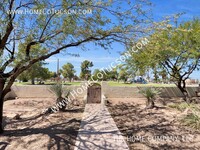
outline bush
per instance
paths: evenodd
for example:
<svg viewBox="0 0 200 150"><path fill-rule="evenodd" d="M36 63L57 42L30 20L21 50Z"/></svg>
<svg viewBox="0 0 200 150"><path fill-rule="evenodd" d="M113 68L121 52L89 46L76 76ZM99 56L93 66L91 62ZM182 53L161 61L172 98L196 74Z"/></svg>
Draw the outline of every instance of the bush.
<svg viewBox="0 0 200 150"><path fill-rule="evenodd" d="M182 112L186 109L188 108L189 109L196 111L200 111L200 109L198 105L194 104L189 104L185 102L181 103L175 104L173 104L168 105L169 107L174 108Z"/></svg>
<svg viewBox="0 0 200 150"><path fill-rule="evenodd" d="M58 83L50 86L50 91L55 94L57 98L58 98L62 97L63 93L63 88L62 84Z"/></svg>
<svg viewBox="0 0 200 150"><path fill-rule="evenodd" d="M140 93L147 98L147 101L146 108L153 108L154 106L154 101L157 95L160 94L160 89L155 88L151 87L147 87L141 88L138 87L140 91L138 92Z"/></svg>
<svg viewBox="0 0 200 150"><path fill-rule="evenodd" d="M191 112L187 114L178 121L182 122L180 123L186 126L191 127L191 128L200 130L200 114L199 116L200 109L199 105L195 104L189 104L185 102L177 104L173 104L169 105L169 107L174 108L182 112L186 110L187 109L191 110L189 111Z"/></svg>
<svg viewBox="0 0 200 150"><path fill-rule="evenodd" d="M66 92L65 92L61 83L58 83L50 86L50 91L56 95L57 99L56 98L56 103L60 106L59 109L60 111L64 111L66 107L67 104L65 104L65 106L59 104L63 104L63 101L66 99L62 96L66 93L65 97L68 98L68 97L70 93L71 92L67 89L66 88Z"/></svg>
<svg viewBox="0 0 200 150"><path fill-rule="evenodd" d="M184 125L188 126L194 129L200 130L200 116L194 113L192 113L185 116L185 117L181 119L181 123Z"/></svg>
<svg viewBox="0 0 200 150"><path fill-rule="evenodd" d="M154 99L159 93L160 95L160 90L156 88L150 87L145 87L143 88L138 88L140 89L139 93L140 93L146 97L148 99Z"/></svg>

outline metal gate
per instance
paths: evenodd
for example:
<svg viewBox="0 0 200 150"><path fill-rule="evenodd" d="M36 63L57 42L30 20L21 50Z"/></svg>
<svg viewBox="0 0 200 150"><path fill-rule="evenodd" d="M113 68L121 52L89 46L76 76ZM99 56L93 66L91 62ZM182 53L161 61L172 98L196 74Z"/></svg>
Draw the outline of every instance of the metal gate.
<svg viewBox="0 0 200 150"><path fill-rule="evenodd" d="M87 96L87 103L101 103L101 86L97 84L95 84L93 85L88 87Z"/></svg>

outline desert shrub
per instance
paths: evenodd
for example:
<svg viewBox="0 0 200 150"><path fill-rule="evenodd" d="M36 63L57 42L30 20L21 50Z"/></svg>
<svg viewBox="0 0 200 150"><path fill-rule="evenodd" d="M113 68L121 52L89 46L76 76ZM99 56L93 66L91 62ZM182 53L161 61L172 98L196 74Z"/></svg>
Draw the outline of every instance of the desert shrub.
<svg viewBox="0 0 200 150"><path fill-rule="evenodd" d="M63 87L62 84L58 83L56 84L54 84L50 86L50 91L55 94L57 98L58 98L62 97L64 89L63 91Z"/></svg>
<svg viewBox="0 0 200 150"><path fill-rule="evenodd" d="M179 119L180 123L186 126L191 127L191 128L200 130L200 109L199 105L195 104L189 104L185 102L181 103L173 104L169 105L169 107L176 109L182 112L186 110L186 109L190 110L188 114L188 111L186 115L184 113L184 116Z"/></svg>
<svg viewBox="0 0 200 150"><path fill-rule="evenodd" d="M160 89L152 87L142 87L144 88L139 88L139 93L141 93L146 99L147 97L147 102L146 107L149 108L153 108L154 106L154 101L157 95L159 95L161 91L160 90Z"/></svg>
<svg viewBox="0 0 200 150"><path fill-rule="evenodd" d="M190 109L196 111L200 111L200 109L198 105L196 104L191 104L193 103L189 104L185 102L181 103L173 104L167 105L171 108L174 108L182 112L186 109Z"/></svg>
<svg viewBox="0 0 200 150"><path fill-rule="evenodd" d="M70 94L70 90L66 89L64 89L61 83L56 83L58 84L51 85L49 89L50 89L50 91L56 95L57 99L56 98L56 103L60 106L59 109L60 111L64 111L67 106L67 104L63 105L61 104L65 104L62 102L67 100L65 99L66 98L68 98ZM65 98L64 99L63 95L65 95L65 97Z"/></svg>
<svg viewBox="0 0 200 150"><path fill-rule="evenodd" d="M200 116L198 114L194 113L189 113L191 114L188 114L184 117L181 119L181 123L186 126L188 126L194 129L200 130Z"/></svg>
<svg viewBox="0 0 200 150"><path fill-rule="evenodd" d="M140 89L139 93L140 93L146 97L148 99L154 99L159 93L160 95L160 89L152 87L145 87L141 88L138 89Z"/></svg>

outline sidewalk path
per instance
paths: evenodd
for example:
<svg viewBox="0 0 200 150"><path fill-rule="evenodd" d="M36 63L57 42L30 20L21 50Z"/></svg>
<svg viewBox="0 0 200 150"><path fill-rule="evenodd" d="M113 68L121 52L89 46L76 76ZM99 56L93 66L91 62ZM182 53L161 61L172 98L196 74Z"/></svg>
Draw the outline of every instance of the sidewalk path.
<svg viewBox="0 0 200 150"><path fill-rule="evenodd" d="M76 141L75 148L75 150L129 150L129 149L122 135L117 127L108 110L106 107L100 104L86 104L84 114Z"/></svg>

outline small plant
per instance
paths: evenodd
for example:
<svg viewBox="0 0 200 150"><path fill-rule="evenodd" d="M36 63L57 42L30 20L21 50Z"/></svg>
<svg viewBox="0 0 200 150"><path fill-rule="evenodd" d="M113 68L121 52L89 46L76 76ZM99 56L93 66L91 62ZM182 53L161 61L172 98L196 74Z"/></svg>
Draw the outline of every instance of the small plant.
<svg viewBox="0 0 200 150"><path fill-rule="evenodd" d="M139 88L140 91L138 92L140 93L147 98L146 108L149 109L156 107L155 106L155 105L154 101L156 97L160 92L160 90L152 87L146 87L142 88Z"/></svg>
<svg viewBox="0 0 200 150"><path fill-rule="evenodd" d="M68 98L70 93L69 89L68 91L67 89L67 93L65 96L65 98L64 98L63 96L66 92L65 92L61 83L58 83L50 86L50 91L56 95L57 99L56 98L56 103L59 107L60 112L61 111L64 111L66 109L66 105L68 104L64 104L64 101L66 101L65 99L66 98ZM65 105L60 105L63 104Z"/></svg>
<svg viewBox="0 0 200 150"><path fill-rule="evenodd" d="M190 109L196 111L200 111L200 107L199 109L198 105L194 104L190 103L192 104L189 104L185 102L181 103L173 104L168 105L169 107L174 108L182 112L186 109Z"/></svg>
<svg viewBox="0 0 200 150"><path fill-rule="evenodd" d="M200 114L199 116L200 109L199 105L191 103L192 104L189 104L185 102L182 103L174 104L167 105L170 107L178 110L182 112L184 112L186 109L189 110L189 114L187 110L187 114L185 115L180 119L179 118L180 123L186 126L191 127L191 128L200 130Z"/></svg>
<svg viewBox="0 0 200 150"><path fill-rule="evenodd" d="M184 125L188 126L194 129L200 130L200 116L194 113L191 113L185 116L185 117L181 119L181 123Z"/></svg>
<svg viewBox="0 0 200 150"><path fill-rule="evenodd" d="M62 84L58 83L50 86L50 91L54 93L58 99L59 98L62 97L63 93L63 88Z"/></svg>

